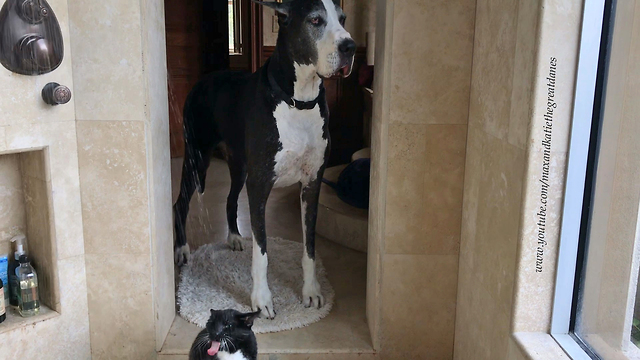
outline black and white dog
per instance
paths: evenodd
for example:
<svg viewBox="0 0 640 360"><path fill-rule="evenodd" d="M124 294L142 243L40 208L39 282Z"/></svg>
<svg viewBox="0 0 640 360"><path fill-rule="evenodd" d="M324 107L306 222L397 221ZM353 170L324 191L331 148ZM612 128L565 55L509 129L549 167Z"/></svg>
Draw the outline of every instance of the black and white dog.
<svg viewBox="0 0 640 360"><path fill-rule="evenodd" d="M180 265L188 260L189 250L185 234L185 224L191 198L196 187L201 194L204 190L206 173L212 150L223 142L225 146L232 183L227 201L228 243L234 250L243 250L237 225L237 200L246 180L253 240L252 269L253 286L251 298L254 311L262 310L262 315L271 319L275 317L271 293L267 283L267 249L265 223L265 208L271 189L300 183L304 252L302 262L304 281L302 296L305 306L321 307L325 303L315 272L315 229L320 186L329 152L328 108L322 79L338 74L345 77L351 73L356 46L355 42L344 28L345 15L335 0L295 0L286 3L260 2L276 10L280 27L275 52L255 74L227 72L208 76L197 84L188 96L184 110L185 157L183 166L180 195L174 207L174 216L176 237L175 250L176 262Z"/></svg>

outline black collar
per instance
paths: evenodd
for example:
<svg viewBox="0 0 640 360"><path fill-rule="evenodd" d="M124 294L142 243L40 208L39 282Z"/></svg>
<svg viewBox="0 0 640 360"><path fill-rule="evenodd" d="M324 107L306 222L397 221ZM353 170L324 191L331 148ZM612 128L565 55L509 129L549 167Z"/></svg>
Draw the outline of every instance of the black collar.
<svg viewBox="0 0 640 360"><path fill-rule="evenodd" d="M303 101L295 100L293 97L286 94L277 83L270 71L267 71L267 76L272 90L277 96L281 98L287 103L290 108L296 108L300 110L309 110L314 108L318 103L320 98L324 91L324 88L321 84L319 94L314 100L308 101Z"/></svg>

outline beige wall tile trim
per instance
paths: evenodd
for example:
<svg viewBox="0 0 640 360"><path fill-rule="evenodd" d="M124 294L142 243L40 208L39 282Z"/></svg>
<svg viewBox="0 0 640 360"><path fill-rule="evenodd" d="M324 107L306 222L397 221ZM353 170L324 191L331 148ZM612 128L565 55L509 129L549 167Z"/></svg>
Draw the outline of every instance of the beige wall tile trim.
<svg viewBox="0 0 640 360"><path fill-rule="evenodd" d="M367 269L367 317L374 349L379 350L381 342L381 306L380 294L383 262L386 212L387 163L388 147L388 128L390 113L390 92L392 76L391 71L392 54L384 49L392 47L394 10L394 1L377 0L377 30L375 52L375 61L378 74L375 79L374 88L379 90L374 92L374 100L372 132L372 152L371 187L369 215L369 243Z"/></svg>
<svg viewBox="0 0 640 360"><path fill-rule="evenodd" d="M547 360L551 359L558 360L569 360L570 358L550 335L546 333L514 333L511 342L514 342L517 349L516 354L527 360ZM510 356L509 360L520 360L520 357L511 358Z"/></svg>
<svg viewBox="0 0 640 360"><path fill-rule="evenodd" d="M512 332L516 333L523 332L546 333L550 331L551 314L556 273L557 253L560 237L560 221L562 216L568 146L572 117L582 12L582 4L569 3L559 0L543 0L541 4L538 40L538 50L533 91L533 106L529 128L525 183L520 224L516 274L516 285L514 291ZM554 103L551 125L551 144L547 147L543 144L549 133L548 109L549 102ZM549 86L551 73L555 73L555 86ZM543 236L544 242L539 242L539 236ZM553 95L550 101L550 90ZM545 166L548 170L545 175Z"/></svg>

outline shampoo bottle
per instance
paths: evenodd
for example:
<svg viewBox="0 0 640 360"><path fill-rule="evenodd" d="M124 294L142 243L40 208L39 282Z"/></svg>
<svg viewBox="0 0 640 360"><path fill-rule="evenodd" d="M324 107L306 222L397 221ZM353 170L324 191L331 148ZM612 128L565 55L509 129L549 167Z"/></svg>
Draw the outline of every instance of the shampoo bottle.
<svg viewBox="0 0 640 360"><path fill-rule="evenodd" d="M4 296L5 304L9 303L8 274L8 256L6 255L0 255L0 279L2 282L4 286Z"/></svg>
<svg viewBox="0 0 640 360"><path fill-rule="evenodd" d="M5 299L4 292L4 288L2 279L0 279L0 323L4 322L6 319Z"/></svg>
<svg viewBox="0 0 640 360"><path fill-rule="evenodd" d="M24 248L25 243L26 239L25 235L21 234L14 236L11 240L12 243L15 243L15 248L16 250L13 258L9 265L8 271L9 283L8 289L10 297L10 304L14 306L18 306L19 304L18 297L19 299L20 288L18 278L16 273L16 269L20 266L19 259L21 255L26 255Z"/></svg>
<svg viewBox="0 0 640 360"><path fill-rule="evenodd" d="M26 317L37 315L39 313L40 307L38 287L38 280L37 275L30 263L27 255L21 255L19 259L20 265L16 270L16 273L18 277L20 290L18 310L21 316Z"/></svg>

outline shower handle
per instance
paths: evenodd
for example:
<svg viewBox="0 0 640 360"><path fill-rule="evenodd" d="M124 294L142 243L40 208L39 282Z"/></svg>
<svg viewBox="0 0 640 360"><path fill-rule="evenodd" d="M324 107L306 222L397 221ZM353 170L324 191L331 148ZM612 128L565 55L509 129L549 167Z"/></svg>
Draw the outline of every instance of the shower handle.
<svg viewBox="0 0 640 360"><path fill-rule="evenodd" d="M65 104L69 102L71 98L71 92L69 88L54 82L52 82L45 85L42 91L42 97L45 103L53 106L61 104Z"/></svg>

